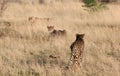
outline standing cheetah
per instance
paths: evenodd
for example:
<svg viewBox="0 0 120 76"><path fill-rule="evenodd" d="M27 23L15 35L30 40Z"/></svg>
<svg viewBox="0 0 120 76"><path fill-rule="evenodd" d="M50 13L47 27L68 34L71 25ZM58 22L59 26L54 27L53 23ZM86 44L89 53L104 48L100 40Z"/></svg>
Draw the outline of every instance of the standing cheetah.
<svg viewBox="0 0 120 76"><path fill-rule="evenodd" d="M84 34L76 34L76 39L72 44L70 47L71 49L71 56L70 60L69 65L71 69L76 69L79 65L80 67L80 63L82 60L82 55L84 48L84 39L83 41Z"/></svg>

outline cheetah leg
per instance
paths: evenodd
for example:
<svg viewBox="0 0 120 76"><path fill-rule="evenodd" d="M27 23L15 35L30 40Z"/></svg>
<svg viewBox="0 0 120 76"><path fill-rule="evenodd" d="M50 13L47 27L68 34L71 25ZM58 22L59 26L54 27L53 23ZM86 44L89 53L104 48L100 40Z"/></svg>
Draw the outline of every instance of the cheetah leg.
<svg viewBox="0 0 120 76"><path fill-rule="evenodd" d="M71 65L73 62L74 56L72 55L74 54L71 54L70 63Z"/></svg>
<svg viewBox="0 0 120 76"><path fill-rule="evenodd" d="M73 70L77 70L76 69L78 65L78 61L76 60L74 60L72 66L71 64L71 69Z"/></svg>
<svg viewBox="0 0 120 76"><path fill-rule="evenodd" d="M74 58L72 54L71 55L71 56L68 63L68 68L72 65L73 61L73 57Z"/></svg>
<svg viewBox="0 0 120 76"><path fill-rule="evenodd" d="M82 66L80 59L78 62L78 67L81 68Z"/></svg>
<svg viewBox="0 0 120 76"><path fill-rule="evenodd" d="M81 54L80 59L78 63L78 64L81 69L82 65L82 56Z"/></svg>

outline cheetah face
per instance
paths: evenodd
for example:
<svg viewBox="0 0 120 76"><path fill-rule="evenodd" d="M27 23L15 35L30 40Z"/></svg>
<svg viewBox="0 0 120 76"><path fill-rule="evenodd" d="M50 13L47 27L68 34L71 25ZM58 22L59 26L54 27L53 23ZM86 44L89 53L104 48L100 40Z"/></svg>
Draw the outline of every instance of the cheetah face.
<svg viewBox="0 0 120 76"><path fill-rule="evenodd" d="M50 31L54 30L54 26L47 26L48 31Z"/></svg>
<svg viewBox="0 0 120 76"><path fill-rule="evenodd" d="M80 37L82 40L85 34L76 34L76 38L79 39Z"/></svg>

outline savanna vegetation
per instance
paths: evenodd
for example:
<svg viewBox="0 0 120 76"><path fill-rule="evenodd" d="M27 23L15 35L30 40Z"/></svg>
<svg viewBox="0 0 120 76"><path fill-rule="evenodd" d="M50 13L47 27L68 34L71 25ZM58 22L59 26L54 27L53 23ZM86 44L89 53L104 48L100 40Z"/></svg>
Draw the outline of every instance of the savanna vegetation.
<svg viewBox="0 0 120 76"><path fill-rule="evenodd" d="M100 8L96 8L102 2L96 1L95 3L96 4L91 6L93 7L88 7L87 8L86 3L81 0L0 0L0 76L120 76L120 34L120 18L119 20L120 14L120 7L119 2L114 2L104 3L104 2L99 6ZM67 65L69 60L71 51L70 48L71 43L75 40L75 36L77 32L78 33L85 34L84 41L85 39L85 49L84 49L82 66L81 68L74 71L70 70L66 70L64 69ZM66 30L66 35L61 37L62 36L51 37L50 33L47 28L47 26L54 26L56 30ZM30 16L31 17L36 17L33 22L29 21ZM44 19L49 18L49 21ZM91 2L90 5L94 3L94 2ZM93 11L94 7L97 11L95 10ZM87 5L89 5L88 1ZM105 6L103 7L101 8L101 6ZM91 12L91 8L93 8L92 10ZM84 0L87 1L89 0Z"/></svg>

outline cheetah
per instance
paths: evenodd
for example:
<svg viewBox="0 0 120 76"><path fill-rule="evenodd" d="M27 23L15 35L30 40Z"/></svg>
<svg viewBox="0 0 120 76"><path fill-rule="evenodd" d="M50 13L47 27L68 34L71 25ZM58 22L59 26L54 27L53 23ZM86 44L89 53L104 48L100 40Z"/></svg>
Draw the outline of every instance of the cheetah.
<svg viewBox="0 0 120 76"><path fill-rule="evenodd" d="M38 20L38 17L29 17L28 20L29 22L34 23L35 23L36 20Z"/></svg>
<svg viewBox="0 0 120 76"><path fill-rule="evenodd" d="M28 21L32 24L38 21L47 21L47 22L51 19L49 18L45 18L33 17L28 17Z"/></svg>
<svg viewBox="0 0 120 76"><path fill-rule="evenodd" d="M56 36L65 36L66 34L66 30L53 30L50 34L55 37Z"/></svg>
<svg viewBox="0 0 120 76"><path fill-rule="evenodd" d="M66 30L59 30L59 33L62 35L66 35Z"/></svg>
<svg viewBox="0 0 120 76"><path fill-rule="evenodd" d="M84 48L84 39L83 38L85 34L76 34L76 40L72 43L70 47L71 49L71 55L70 60L68 64L69 64L68 68L74 69L74 70L78 67L80 66L81 68L80 64L82 61L82 55Z"/></svg>
<svg viewBox="0 0 120 76"><path fill-rule="evenodd" d="M66 30L58 30L54 29L54 26L47 26L48 31L49 31L51 36L56 37L61 36L65 36L66 34Z"/></svg>

